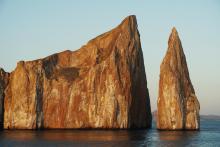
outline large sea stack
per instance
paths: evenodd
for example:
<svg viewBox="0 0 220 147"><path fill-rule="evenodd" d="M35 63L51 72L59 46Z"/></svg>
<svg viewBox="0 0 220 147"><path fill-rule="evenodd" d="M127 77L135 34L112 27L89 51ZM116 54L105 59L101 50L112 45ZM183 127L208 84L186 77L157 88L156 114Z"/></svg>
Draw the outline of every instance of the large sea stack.
<svg viewBox="0 0 220 147"><path fill-rule="evenodd" d="M160 67L159 95L157 105L158 105L157 122L157 128L163 130L195 130L199 129L200 125L199 110L200 106L190 79L186 60L180 40L177 32L175 28L173 28L168 43L168 49L166 54Z"/></svg>
<svg viewBox="0 0 220 147"><path fill-rule="evenodd" d="M144 63L137 23L135 16L129 16L116 28L93 39L76 51L66 51L52 55L48 57L33 61L22 61L18 62L16 69L10 73L9 82L3 82L0 93L1 101L4 97L4 129L39 129L44 128L48 129L59 128L116 128L126 129L131 128L147 128L151 127L151 118L152 120ZM5 83L8 83L6 88ZM0 112L1 118L3 116Z"/></svg>

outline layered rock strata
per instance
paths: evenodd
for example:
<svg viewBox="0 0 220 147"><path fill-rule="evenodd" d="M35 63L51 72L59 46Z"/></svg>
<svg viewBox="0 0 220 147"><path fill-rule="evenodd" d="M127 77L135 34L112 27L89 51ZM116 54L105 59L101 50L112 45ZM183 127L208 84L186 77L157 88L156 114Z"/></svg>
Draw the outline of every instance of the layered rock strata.
<svg viewBox="0 0 220 147"><path fill-rule="evenodd" d="M122 129L133 128L147 128L151 127L151 118L152 120L144 63L137 23L135 16L129 16L116 28L93 39L76 51L66 51L49 56L45 58L33 61L20 61L14 71L10 73L9 83L4 91L4 129L38 129L42 128L51 129L57 128L61 129L76 128L118 128Z"/></svg>
<svg viewBox="0 0 220 147"><path fill-rule="evenodd" d="M160 67L159 95L157 103L158 107L157 120L157 128L164 130L180 130L184 129L189 130L195 130L199 129L200 125L199 111L200 107L199 102L195 94L195 92L189 76L189 74L186 60L180 40L177 32L175 28L173 28L168 43L168 49L166 54Z"/></svg>

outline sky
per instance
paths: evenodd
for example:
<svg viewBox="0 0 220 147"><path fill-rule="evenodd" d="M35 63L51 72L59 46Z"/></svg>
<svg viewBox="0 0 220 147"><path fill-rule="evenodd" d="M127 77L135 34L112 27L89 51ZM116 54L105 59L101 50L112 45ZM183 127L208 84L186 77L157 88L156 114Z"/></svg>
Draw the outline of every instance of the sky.
<svg viewBox="0 0 220 147"><path fill-rule="evenodd" d="M185 53L192 82L201 107L200 114L211 114L220 115L220 18L220 0L155 0L113 0L109 1L105 0L79 0L39 0L35 1L25 0L0 0L0 67L4 68L6 71L10 72L16 67L16 63L21 60L26 61L44 57L67 49L72 50L76 50L93 38L117 26L127 15L136 15L138 23L138 27L141 37L142 48L143 52L150 96L152 111L156 110L156 104L158 93L160 64L166 52L168 38L172 28L175 26L179 34Z"/></svg>

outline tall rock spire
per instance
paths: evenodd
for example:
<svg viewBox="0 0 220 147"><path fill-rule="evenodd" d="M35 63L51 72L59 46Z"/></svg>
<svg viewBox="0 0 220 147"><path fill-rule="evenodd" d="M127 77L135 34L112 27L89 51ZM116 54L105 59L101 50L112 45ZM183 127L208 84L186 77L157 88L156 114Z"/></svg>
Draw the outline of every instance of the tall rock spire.
<svg viewBox="0 0 220 147"><path fill-rule="evenodd" d="M168 49L166 54L160 67L159 95L157 103L158 107L157 120L157 128L162 129L173 130L184 129L195 130L200 128L199 112L200 106L198 101L192 84L190 79L186 60L180 40L178 34L177 30L173 27L168 43Z"/></svg>

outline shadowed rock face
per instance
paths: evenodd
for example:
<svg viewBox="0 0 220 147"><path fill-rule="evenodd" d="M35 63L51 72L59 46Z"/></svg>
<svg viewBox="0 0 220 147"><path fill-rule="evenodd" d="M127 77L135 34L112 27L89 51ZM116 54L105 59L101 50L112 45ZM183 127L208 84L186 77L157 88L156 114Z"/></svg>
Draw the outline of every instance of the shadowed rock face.
<svg viewBox="0 0 220 147"><path fill-rule="evenodd" d="M8 83L9 77L9 73L7 73L2 69L0 67L0 129L3 129L4 117L4 100L5 94L4 92L6 87Z"/></svg>
<svg viewBox="0 0 220 147"><path fill-rule="evenodd" d="M183 129L188 129L190 130L199 129L200 123L199 116L199 112L200 106L195 93L194 89L190 80L188 69L185 56L183 50L178 34L175 28L173 28L169 39L167 52L160 67L159 95L157 105L158 105L157 122L157 128L160 129L174 130Z"/></svg>
<svg viewBox="0 0 220 147"><path fill-rule="evenodd" d="M151 111L143 58L139 33L137 29L136 16L129 16L116 28L93 39L76 51L65 51L39 60L24 62L22 61L18 63L16 68L10 75L9 83L5 91L4 124L4 128L13 129L27 129L50 128L147 128L151 126Z"/></svg>

